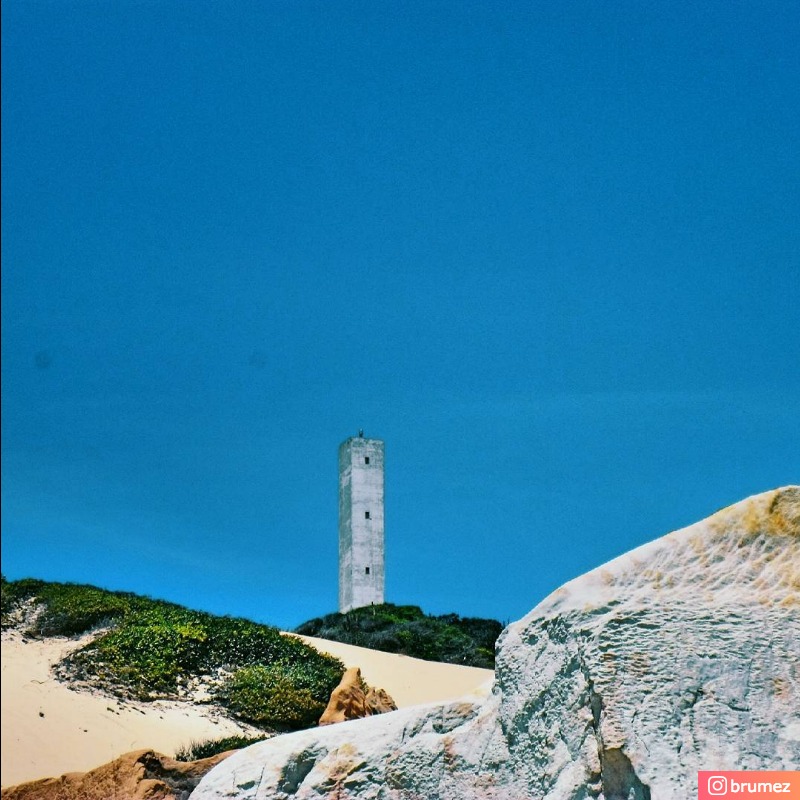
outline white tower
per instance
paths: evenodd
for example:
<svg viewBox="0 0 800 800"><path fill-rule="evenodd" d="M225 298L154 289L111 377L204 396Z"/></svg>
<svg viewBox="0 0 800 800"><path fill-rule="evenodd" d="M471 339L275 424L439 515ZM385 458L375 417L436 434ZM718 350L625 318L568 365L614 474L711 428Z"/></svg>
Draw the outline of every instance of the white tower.
<svg viewBox="0 0 800 800"><path fill-rule="evenodd" d="M360 431L359 436L348 439L339 446L339 612L344 613L352 609L384 602L384 441L365 438Z"/></svg>

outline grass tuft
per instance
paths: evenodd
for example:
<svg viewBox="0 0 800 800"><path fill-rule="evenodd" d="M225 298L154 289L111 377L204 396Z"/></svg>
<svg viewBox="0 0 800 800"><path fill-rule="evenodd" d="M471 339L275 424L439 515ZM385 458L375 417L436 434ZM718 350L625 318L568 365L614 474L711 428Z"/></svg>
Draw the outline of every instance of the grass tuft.
<svg viewBox="0 0 800 800"><path fill-rule="evenodd" d="M240 749L264 740L268 737L251 737L234 735L217 739L212 739L200 741L191 741L188 745L178 748L175 754L175 760L185 762L194 761L210 757L231 750Z"/></svg>

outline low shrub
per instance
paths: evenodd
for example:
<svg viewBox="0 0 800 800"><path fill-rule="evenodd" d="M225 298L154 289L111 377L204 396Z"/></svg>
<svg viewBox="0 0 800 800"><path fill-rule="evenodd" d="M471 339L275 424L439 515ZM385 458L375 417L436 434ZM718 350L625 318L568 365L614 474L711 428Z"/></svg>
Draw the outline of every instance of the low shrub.
<svg viewBox="0 0 800 800"><path fill-rule="evenodd" d="M220 697L228 708L241 719L263 727L280 731L288 731L311 727L317 723L325 708L330 694L338 682L338 677L321 686L321 692L310 688L313 683L302 671L287 669L283 666L251 665L238 670L226 682L220 691Z"/></svg>
<svg viewBox="0 0 800 800"><path fill-rule="evenodd" d="M25 579L9 582L2 578L2 615L4 628L10 623L10 613L27 600L35 600L41 607L25 633L34 637L51 636L68 636L79 635L101 625L113 622L131 612L145 608L157 601L126 592L112 592L88 585L46 582L38 579Z"/></svg>
<svg viewBox="0 0 800 800"><path fill-rule="evenodd" d="M332 614L308 621L296 629L297 633L324 638L373 649L402 654L428 660L488 668L494 668L494 645L503 627L499 621L480 618L462 618L455 614L428 616L418 606L397 606L389 603L351 610L344 614Z"/></svg>
<svg viewBox="0 0 800 800"><path fill-rule="evenodd" d="M19 605L22 599L17 591L15 591L15 584L9 583L4 575L0 575L0 627L5 631L12 623L12 614Z"/></svg>
<svg viewBox="0 0 800 800"><path fill-rule="evenodd" d="M111 630L74 655L71 662L86 675L92 675L101 682L126 686L137 698L146 700L174 694L191 676L214 676L221 671L233 672L244 667L257 665L270 666L292 676L295 682L307 684L314 697L327 703L330 682L335 676L334 687L343 673L343 665L337 660L319 653L296 638L284 636L275 628L236 618L219 617L178 607L154 606L146 611L125 617ZM240 716L241 702L234 710Z"/></svg>

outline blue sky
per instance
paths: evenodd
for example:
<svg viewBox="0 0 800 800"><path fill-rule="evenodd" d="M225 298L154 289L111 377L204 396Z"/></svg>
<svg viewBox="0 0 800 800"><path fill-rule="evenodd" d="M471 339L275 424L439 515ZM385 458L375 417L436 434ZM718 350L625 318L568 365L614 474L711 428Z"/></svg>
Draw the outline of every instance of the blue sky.
<svg viewBox="0 0 800 800"><path fill-rule="evenodd" d="M3 3L2 552L4 575L95 583L289 627L336 608L337 446L360 428L387 443L387 599L439 612L518 619L559 584L629 549L753 493L800 480L800 55L800 12L795 2L438 2L174 2L7 0Z"/></svg>

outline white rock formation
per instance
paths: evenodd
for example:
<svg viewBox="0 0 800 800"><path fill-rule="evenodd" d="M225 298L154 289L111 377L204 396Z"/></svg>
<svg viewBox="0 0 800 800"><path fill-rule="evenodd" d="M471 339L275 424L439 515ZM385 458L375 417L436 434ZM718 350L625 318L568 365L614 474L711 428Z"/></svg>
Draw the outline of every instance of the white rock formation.
<svg viewBox="0 0 800 800"><path fill-rule="evenodd" d="M422 706L353 722L281 736L247 748L213 769L192 794L192 800L363 798L386 800L475 799L526 800L685 800L696 795L696 771L703 769L800 769L800 487L788 487L747 499L701 522L639 548L571 582L549 596L526 617L505 630L499 642L496 678L491 697L441 705Z"/></svg>

